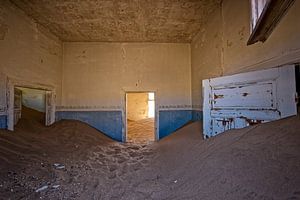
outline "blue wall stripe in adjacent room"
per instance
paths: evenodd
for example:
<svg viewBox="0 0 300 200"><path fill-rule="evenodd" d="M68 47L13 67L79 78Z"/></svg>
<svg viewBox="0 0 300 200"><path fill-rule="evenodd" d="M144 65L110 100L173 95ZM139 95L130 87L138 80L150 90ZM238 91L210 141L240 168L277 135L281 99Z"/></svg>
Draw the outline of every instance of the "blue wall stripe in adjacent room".
<svg viewBox="0 0 300 200"><path fill-rule="evenodd" d="M190 110L166 110L164 111L159 111L159 139L163 138L163 137L167 136L183 126L187 123L192 120L192 111Z"/></svg>
<svg viewBox="0 0 300 200"><path fill-rule="evenodd" d="M0 115L0 129L6 129L7 127L7 116L5 115Z"/></svg>
<svg viewBox="0 0 300 200"><path fill-rule="evenodd" d="M56 111L56 116L57 120L66 119L78 120L86 123L93 127L102 132L113 139L118 141L122 141L122 128L123 124L122 119L122 112L120 111L58 111L57 113Z"/></svg>

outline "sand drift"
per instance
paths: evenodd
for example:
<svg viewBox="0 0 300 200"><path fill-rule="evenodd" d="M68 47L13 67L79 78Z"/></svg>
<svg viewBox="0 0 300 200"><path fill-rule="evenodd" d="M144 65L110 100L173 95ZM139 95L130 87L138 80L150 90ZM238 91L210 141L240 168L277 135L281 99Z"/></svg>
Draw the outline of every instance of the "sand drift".
<svg viewBox="0 0 300 200"><path fill-rule="evenodd" d="M129 199L205 199L209 200L218 199L300 199L300 117L294 117L279 121L227 132L216 137L203 141L201 135L201 123L197 122L188 125L158 142L151 144L122 144L114 141L84 123L66 120L57 123L50 127L45 127L41 124L39 115L35 113L35 117L21 119L16 128L16 132L0 131L0 199Z"/></svg>

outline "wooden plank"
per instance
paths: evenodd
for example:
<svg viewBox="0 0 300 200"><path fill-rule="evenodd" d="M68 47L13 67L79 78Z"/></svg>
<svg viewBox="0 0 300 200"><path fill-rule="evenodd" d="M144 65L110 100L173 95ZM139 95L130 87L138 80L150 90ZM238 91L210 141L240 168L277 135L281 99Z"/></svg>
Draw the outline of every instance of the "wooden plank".
<svg viewBox="0 0 300 200"><path fill-rule="evenodd" d="M297 109L295 99L296 94L295 71L295 65L288 65L271 69L245 73L211 79L203 80L203 89L204 93L203 112L204 116L203 120L204 138L214 136L229 129L242 128L253 124L266 122L279 119L297 114Z"/></svg>

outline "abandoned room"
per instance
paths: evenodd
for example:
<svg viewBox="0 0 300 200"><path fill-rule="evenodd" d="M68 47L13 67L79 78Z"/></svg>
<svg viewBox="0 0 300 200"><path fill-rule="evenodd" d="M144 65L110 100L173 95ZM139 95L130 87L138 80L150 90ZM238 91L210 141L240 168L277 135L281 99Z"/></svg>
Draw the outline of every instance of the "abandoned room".
<svg viewBox="0 0 300 200"><path fill-rule="evenodd" d="M299 113L300 73L300 0L43 0L0 0L0 200L19 199L48 199L159 200L243 200L300 200L300 120Z"/></svg>

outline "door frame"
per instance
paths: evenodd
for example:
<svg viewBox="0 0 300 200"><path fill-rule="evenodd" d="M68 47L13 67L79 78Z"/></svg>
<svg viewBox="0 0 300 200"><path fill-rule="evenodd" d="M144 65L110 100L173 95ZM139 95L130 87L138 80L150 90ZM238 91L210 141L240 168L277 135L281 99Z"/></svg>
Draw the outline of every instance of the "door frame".
<svg viewBox="0 0 300 200"><path fill-rule="evenodd" d="M159 119L158 105L157 96L157 91L155 90L126 90L125 92L124 90L123 100L124 98L123 109L123 123L124 127L123 132L123 141L126 142L127 142L127 136L128 132L127 125L127 94L132 93L154 93L154 102L155 106L154 110L155 114L154 119L154 141L158 141L159 139Z"/></svg>
<svg viewBox="0 0 300 200"><path fill-rule="evenodd" d="M52 86L28 81L20 80L8 77L7 80L6 94L7 100L7 129L11 131L14 131L14 93L15 87L21 87L34 89L38 89L46 91L46 96L44 97L47 97L47 93L51 95L51 99L45 102L47 108L48 104L50 104L52 109L50 114L48 110L48 109L45 110L46 114L45 118L46 122L46 125L50 125L55 122L55 109L56 105L55 102L56 94L55 87ZM48 123L47 119L47 115L48 117L50 121Z"/></svg>

